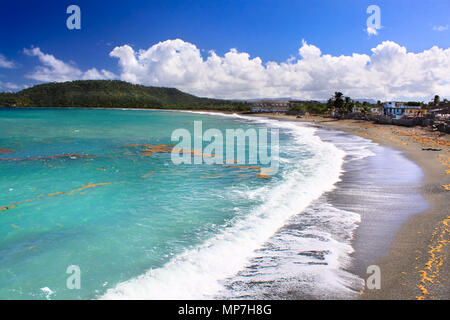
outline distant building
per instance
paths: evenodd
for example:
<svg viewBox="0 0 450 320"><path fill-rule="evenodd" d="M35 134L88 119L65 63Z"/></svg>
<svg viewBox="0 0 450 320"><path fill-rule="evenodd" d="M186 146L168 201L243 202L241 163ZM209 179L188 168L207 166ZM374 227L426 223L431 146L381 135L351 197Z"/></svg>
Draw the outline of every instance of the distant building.
<svg viewBox="0 0 450 320"><path fill-rule="evenodd" d="M321 104L321 102L313 100L292 100L288 102L290 103L288 104L293 105L317 105Z"/></svg>
<svg viewBox="0 0 450 320"><path fill-rule="evenodd" d="M440 102L434 109L430 110L430 113L434 115L436 118L445 119L450 119L450 103L448 102Z"/></svg>
<svg viewBox="0 0 450 320"><path fill-rule="evenodd" d="M370 113L370 114L375 115L382 115L383 113L383 107L377 107L379 106L373 107L367 106ZM362 106L354 105L352 108L352 112L355 113L363 113L364 111L364 106Z"/></svg>
<svg viewBox="0 0 450 320"><path fill-rule="evenodd" d="M290 105L289 101L281 100L258 100L260 101L255 101L250 103L250 108L251 112L258 113L284 113L288 111Z"/></svg>
<svg viewBox="0 0 450 320"><path fill-rule="evenodd" d="M383 113L383 108L381 107L371 107L370 110L371 114L376 115L382 115Z"/></svg>
<svg viewBox="0 0 450 320"><path fill-rule="evenodd" d="M384 114L387 116L394 116L398 118L401 118L405 116L412 117L417 117L425 115L428 111L421 108L423 107L419 106L407 106L400 102L386 102L384 109Z"/></svg>
<svg viewBox="0 0 450 320"><path fill-rule="evenodd" d="M302 106L307 105L318 105L322 104L318 101L310 100L257 100L259 101L250 102L250 106L251 112L258 113L285 113L289 111L294 107Z"/></svg>

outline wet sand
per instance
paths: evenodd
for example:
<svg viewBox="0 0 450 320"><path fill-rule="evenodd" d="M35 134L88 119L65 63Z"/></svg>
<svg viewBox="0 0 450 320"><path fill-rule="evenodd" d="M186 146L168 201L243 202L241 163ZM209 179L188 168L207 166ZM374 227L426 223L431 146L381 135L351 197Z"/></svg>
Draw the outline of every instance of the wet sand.
<svg viewBox="0 0 450 320"><path fill-rule="evenodd" d="M281 119L313 123L320 127L333 129L361 136L381 145L391 147L401 151L403 155L416 163L425 172L419 190L428 203L428 208L410 216L398 229L393 237L388 252L377 258L371 263L379 266L381 270L381 289L361 291L360 299L417 299L422 300L450 298L450 262L448 258L450 251L450 192L450 139L448 135L444 135L421 128L410 128L386 125L377 125L367 121L349 120L339 120L317 117L312 117L297 119L293 116L279 115L268 115ZM411 198L411 203L403 203L405 207L415 207L414 198ZM373 229L367 228L367 232L377 232ZM377 237L378 233L374 233L373 238ZM396 171L391 173L395 177ZM386 224L386 228L392 227Z"/></svg>

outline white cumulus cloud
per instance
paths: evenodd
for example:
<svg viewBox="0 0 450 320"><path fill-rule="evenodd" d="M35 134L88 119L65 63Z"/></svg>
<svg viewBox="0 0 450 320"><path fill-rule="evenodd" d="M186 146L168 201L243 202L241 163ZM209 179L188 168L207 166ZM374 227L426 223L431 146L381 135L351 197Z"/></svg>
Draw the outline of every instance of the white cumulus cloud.
<svg viewBox="0 0 450 320"><path fill-rule="evenodd" d="M75 66L72 65L56 58L50 54L43 53L39 47L29 49L24 49L24 53L30 56L38 57L41 64L31 73L27 75L28 78L40 81L49 82L61 82L81 79L85 80L90 79L94 80L97 79L112 79L116 77L113 73L103 69L99 71L95 67L84 72Z"/></svg>
<svg viewBox="0 0 450 320"><path fill-rule="evenodd" d="M260 57L252 57L247 53L231 49L221 57L211 50L207 57L203 58L199 49L194 44L178 39L158 43L145 50L135 50L129 45L117 46L110 52L110 56L118 59L121 80L148 85L174 87L196 95L220 98L233 98L286 97L310 99L326 99L335 91L341 91L350 96L379 99L396 99L421 98L433 95L450 96L450 48L444 49L434 47L419 53L408 52L406 48L392 41L386 41L373 48L370 55L354 53L350 55L334 56L322 53L320 49L303 41L296 58L291 58L282 63L270 61L264 64Z"/></svg>
<svg viewBox="0 0 450 320"><path fill-rule="evenodd" d="M18 85L14 83L10 82L4 82L0 81L0 88L1 90L14 91L21 89L23 89L27 87L24 85Z"/></svg>
<svg viewBox="0 0 450 320"><path fill-rule="evenodd" d="M16 67L16 64L12 61L8 60L4 55L0 54L0 68L3 68L12 69Z"/></svg>

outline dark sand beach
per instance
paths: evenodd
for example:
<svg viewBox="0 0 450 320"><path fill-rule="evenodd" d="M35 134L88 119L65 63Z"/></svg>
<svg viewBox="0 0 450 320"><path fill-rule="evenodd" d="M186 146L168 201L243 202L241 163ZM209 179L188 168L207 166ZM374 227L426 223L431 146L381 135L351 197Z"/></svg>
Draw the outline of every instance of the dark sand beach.
<svg viewBox="0 0 450 320"><path fill-rule="evenodd" d="M367 138L380 145L397 150L420 167L423 173L417 172L410 173L419 177L418 190L428 204L423 207L423 202L415 195L405 197L408 201L386 209L379 205L374 207L367 203L366 215L362 215L362 222L355 236L355 260L364 261L350 270L364 277L364 265L371 264L379 265L381 272L381 290L361 290L360 299L417 299L421 300L438 299L448 299L450 295L450 271L448 257L450 250L448 243L450 239L450 195L449 191L450 177L450 140L448 135L444 135L421 128L409 128L374 124L366 121L348 120L336 120L317 117L312 117L297 119L291 116L277 115L268 115L276 118L294 121L310 122L319 127L337 130ZM373 237L373 243L380 243L377 239L382 235L389 243L387 251L379 246L370 249L371 243L358 244L358 239L363 236L366 240ZM393 181L398 170L392 170ZM383 221L384 225L377 225L377 221ZM362 200L354 198L357 203ZM390 215L393 223L389 222ZM385 168L389 168L388 162Z"/></svg>
<svg viewBox="0 0 450 320"><path fill-rule="evenodd" d="M388 254L380 258L377 262L382 271L382 283L381 290L366 290L361 297L365 299L448 299L450 295L450 270L447 259L450 251L448 244L450 237L449 221L450 211L450 195L447 189L450 182L449 167L449 143L448 136L444 136L440 139L421 129L414 129L391 126L376 126L365 122L353 121L345 121L325 124L327 126L360 135L380 144L390 146L402 151L404 155L419 165L425 174L420 190L429 204L429 208L417 214L411 216L396 233ZM438 151L426 150L431 148Z"/></svg>

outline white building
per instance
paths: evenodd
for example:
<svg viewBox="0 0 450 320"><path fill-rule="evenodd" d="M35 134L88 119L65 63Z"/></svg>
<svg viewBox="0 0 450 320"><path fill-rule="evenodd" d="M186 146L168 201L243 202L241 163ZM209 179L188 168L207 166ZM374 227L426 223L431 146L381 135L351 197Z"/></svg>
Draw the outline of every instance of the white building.
<svg viewBox="0 0 450 320"><path fill-rule="evenodd" d="M250 103L251 107L251 112L258 113L268 113L277 112L284 113L288 111L289 109L289 105L290 105L289 101L279 100L259 100L261 101L257 101Z"/></svg>

